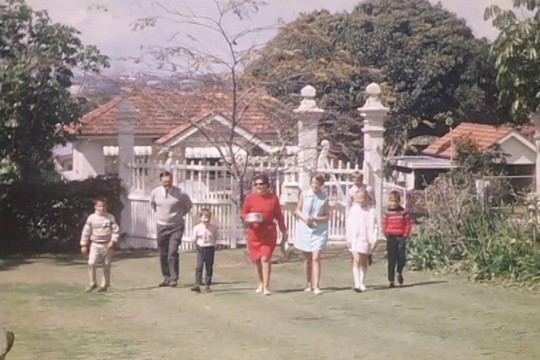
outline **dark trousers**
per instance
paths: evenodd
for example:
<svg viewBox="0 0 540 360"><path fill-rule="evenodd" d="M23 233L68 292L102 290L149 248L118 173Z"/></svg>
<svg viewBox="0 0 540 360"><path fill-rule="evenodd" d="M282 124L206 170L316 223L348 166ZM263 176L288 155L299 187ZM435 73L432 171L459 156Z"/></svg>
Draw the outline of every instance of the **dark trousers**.
<svg viewBox="0 0 540 360"><path fill-rule="evenodd" d="M157 224L157 243L159 251L161 271L165 281L178 281L179 273L179 256L178 249L181 243L184 230L184 225L181 226L169 227Z"/></svg>
<svg viewBox="0 0 540 360"><path fill-rule="evenodd" d="M395 279L395 272L397 266L397 272L400 276L406 263L406 237L402 236L388 235L387 238L387 247L388 269L388 280L393 283Z"/></svg>
<svg viewBox="0 0 540 360"><path fill-rule="evenodd" d="M205 269L205 280L204 285L210 286L212 281L213 269L214 262L215 256L215 246L203 247L197 245L197 262L195 276L195 281L197 285L203 285L202 279L203 269L203 265Z"/></svg>

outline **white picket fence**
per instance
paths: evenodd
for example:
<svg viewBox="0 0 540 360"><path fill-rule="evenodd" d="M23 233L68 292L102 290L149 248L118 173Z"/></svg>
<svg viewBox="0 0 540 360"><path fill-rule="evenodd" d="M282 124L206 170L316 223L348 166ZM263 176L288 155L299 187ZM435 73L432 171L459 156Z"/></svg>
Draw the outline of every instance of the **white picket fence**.
<svg viewBox="0 0 540 360"><path fill-rule="evenodd" d="M246 244L245 232L240 216L240 208L232 201L238 188L225 165L210 164L205 161L180 162L136 162L129 165L131 173L131 187L128 192L128 208L131 220L127 238L122 245L126 248L156 248L156 224L155 215L150 206L149 195L151 190L160 185L159 173L165 170L172 172L174 183L190 196L194 204L192 211L186 217L186 226L183 239L190 239L192 227L198 222L198 214L201 208L209 208L213 215L213 221L220 227L221 237L218 244L223 247L234 248ZM250 161L249 170L245 177L246 181L244 188L249 192L251 174L262 172L268 174L272 182L272 187L283 200L282 207L291 239L294 240L296 232L296 221L294 214L297 199L283 199L282 193L284 189L298 188L299 169L294 165L294 160L286 159L279 164L274 159L258 158ZM351 177L359 168L348 163L329 161L327 166L316 171L327 176L329 180L324 184L332 205L329 236L332 243L342 243L345 239L345 216L344 197L348 188L352 186ZM191 250L194 245L187 241L183 241L182 250Z"/></svg>

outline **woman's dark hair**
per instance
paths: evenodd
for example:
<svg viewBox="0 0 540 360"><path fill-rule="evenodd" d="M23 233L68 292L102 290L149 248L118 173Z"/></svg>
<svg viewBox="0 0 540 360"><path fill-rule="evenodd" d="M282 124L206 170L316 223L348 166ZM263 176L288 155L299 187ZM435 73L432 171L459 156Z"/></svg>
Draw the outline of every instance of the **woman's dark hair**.
<svg viewBox="0 0 540 360"><path fill-rule="evenodd" d="M269 186L270 183L268 175L267 175L263 173L261 173L254 175L252 178L252 183L258 181L256 180L260 180L265 183L264 184Z"/></svg>
<svg viewBox="0 0 540 360"><path fill-rule="evenodd" d="M315 174L311 176L310 181L314 181L313 180L317 181L317 184L318 182L320 186L323 186L326 180L324 176L321 174Z"/></svg>

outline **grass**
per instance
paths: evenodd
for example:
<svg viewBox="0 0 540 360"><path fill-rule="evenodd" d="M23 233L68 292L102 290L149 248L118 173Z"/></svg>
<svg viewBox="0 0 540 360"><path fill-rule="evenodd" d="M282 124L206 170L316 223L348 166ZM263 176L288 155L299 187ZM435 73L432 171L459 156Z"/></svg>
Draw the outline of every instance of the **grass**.
<svg viewBox="0 0 540 360"><path fill-rule="evenodd" d="M106 294L84 294L87 273L83 259L48 257L35 258L0 271L0 303L3 325L15 330L16 342L7 360L118 359L211 359L257 359L263 356L269 359L457 359L540 359L538 293L475 284L448 275L440 276L433 273L413 272L406 274L407 287L390 290L386 289L385 264L381 259L370 268L367 293L357 294L350 290L352 278L348 256L340 250L325 254L323 274L323 294L319 296L304 292L301 265L297 260L273 266L273 296L265 298L254 293L254 273L242 250L228 250L217 253L214 293L210 294L193 294L187 288L193 284L194 253L182 253L182 284L178 289L154 287L160 279L157 257L153 254L119 255L113 269L113 288Z"/></svg>

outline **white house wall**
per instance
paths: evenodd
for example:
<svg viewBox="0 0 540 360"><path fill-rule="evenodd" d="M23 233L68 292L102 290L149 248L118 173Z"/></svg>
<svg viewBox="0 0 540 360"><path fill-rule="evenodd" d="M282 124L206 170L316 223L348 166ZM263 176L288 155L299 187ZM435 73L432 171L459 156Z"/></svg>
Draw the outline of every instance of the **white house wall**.
<svg viewBox="0 0 540 360"><path fill-rule="evenodd" d="M73 143L73 170L71 178L73 180L80 180L105 174L106 162L106 158L103 151L104 146L118 146L117 139L115 138L103 138L99 139L93 138L83 138ZM139 147L148 146L153 146L154 139L150 138L135 137L135 146ZM154 147L152 151L154 157L157 152Z"/></svg>
<svg viewBox="0 0 540 360"><path fill-rule="evenodd" d="M535 164L536 155L534 150L532 150L520 141L514 137L510 137L500 144L501 148L504 153L510 155L506 157L506 161L508 165L531 165Z"/></svg>
<svg viewBox="0 0 540 360"><path fill-rule="evenodd" d="M81 140L73 143L73 170L77 179L84 179L97 176L104 173L105 167L105 160L103 154L103 143L100 141L91 141Z"/></svg>

